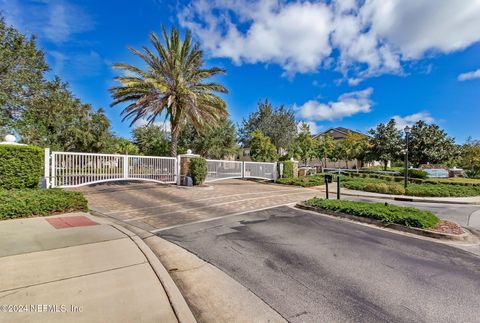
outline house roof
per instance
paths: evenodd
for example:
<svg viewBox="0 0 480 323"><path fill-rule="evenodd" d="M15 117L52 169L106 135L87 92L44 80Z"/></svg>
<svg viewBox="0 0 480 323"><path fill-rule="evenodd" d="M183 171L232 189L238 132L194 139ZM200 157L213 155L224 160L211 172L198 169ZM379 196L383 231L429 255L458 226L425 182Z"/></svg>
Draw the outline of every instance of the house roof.
<svg viewBox="0 0 480 323"><path fill-rule="evenodd" d="M365 134L358 131L357 131L342 127L336 127L334 128L330 128L327 130L321 133L314 136L315 137L317 137L325 135L333 131L334 131L346 136L347 135L350 133L358 134L364 136L369 136Z"/></svg>

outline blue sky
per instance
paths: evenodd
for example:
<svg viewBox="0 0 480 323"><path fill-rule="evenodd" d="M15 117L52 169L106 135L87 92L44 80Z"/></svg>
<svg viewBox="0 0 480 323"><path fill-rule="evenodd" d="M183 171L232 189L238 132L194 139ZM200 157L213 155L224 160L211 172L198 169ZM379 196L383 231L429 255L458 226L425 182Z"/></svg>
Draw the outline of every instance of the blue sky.
<svg viewBox="0 0 480 323"><path fill-rule="evenodd" d="M469 136L480 139L480 0L389 0L297 1L253 0L169 1L165 0L105 1L38 0L34 1L0 0L0 9L8 21L23 32L35 34L52 68L50 76L57 74L70 83L74 93L84 101L96 107L104 107L117 134L128 137L131 129L128 122L121 123L120 107L110 108L111 99L107 89L116 83L113 79L117 72L110 68L113 62L141 63L126 50L129 45L137 48L149 44L148 35L151 31L159 32L162 24L191 30L206 52L208 65L224 67L229 73L219 78L231 91L225 97L232 119L238 123L255 109L258 101L267 98L277 105L283 104L295 108L298 119L309 123L314 131L319 132L333 126L342 126L362 131L395 117L401 127L421 119L439 124L461 144Z"/></svg>

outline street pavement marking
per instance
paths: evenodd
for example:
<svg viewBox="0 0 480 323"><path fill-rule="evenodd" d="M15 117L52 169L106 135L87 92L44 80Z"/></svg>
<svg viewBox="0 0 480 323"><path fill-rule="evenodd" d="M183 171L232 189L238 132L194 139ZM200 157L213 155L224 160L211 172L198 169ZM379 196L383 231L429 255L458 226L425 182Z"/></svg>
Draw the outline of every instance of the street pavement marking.
<svg viewBox="0 0 480 323"><path fill-rule="evenodd" d="M266 210L279 207L282 206L293 206L297 203L295 202L291 203L287 203L279 204L262 208L233 213L220 216L212 218L204 219L176 225L171 226L163 228L152 230L149 232L154 234L159 232L176 228L185 226L190 225L208 222L216 220L221 219L227 218L239 215Z"/></svg>
<svg viewBox="0 0 480 323"><path fill-rule="evenodd" d="M187 203L191 203L216 199L232 197L255 194L256 195L261 194L272 193L276 193L276 192L280 193L289 192L304 191L304 189L283 189L281 190L274 190L258 192L248 193L243 193L228 195L224 195L206 198L196 199L185 202L185 201L166 204L133 209L128 209L120 211L115 211L104 213L104 214L109 215L116 214L114 215L120 214L139 211L151 209L160 208L171 206L179 205Z"/></svg>
<svg viewBox="0 0 480 323"><path fill-rule="evenodd" d="M269 198L289 195L306 194L308 193L304 191L300 191L302 192L294 193L283 194L277 195L273 195L261 197L245 199L241 200L224 202L220 203L212 204L205 206L179 210L177 211L160 214L153 215L134 218L123 220L125 222L129 222L149 218L166 215L170 215L172 214L185 212L195 210L202 209L229 204L249 201L254 200Z"/></svg>

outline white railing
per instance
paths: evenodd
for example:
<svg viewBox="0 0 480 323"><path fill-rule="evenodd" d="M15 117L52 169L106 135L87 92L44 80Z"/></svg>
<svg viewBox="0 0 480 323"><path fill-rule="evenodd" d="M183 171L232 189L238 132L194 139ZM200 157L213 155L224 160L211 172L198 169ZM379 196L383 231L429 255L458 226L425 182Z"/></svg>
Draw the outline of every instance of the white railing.
<svg viewBox="0 0 480 323"><path fill-rule="evenodd" d="M108 154L80 153L72 152L51 152L49 166L47 157L46 162L48 166L45 170L47 187L74 187L111 181L126 180L142 180L159 182L164 183L173 183L176 181L177 167L176 158L172 157L136 156Z"/></svg>
<svg viewBox="0 0 480 323"><path fill-rule="evenodd" d="M241 178L243 177L243 162L239 161L213 160L207 159L207 173L206 182L210 182L215 181L226 179Z"/></svg>
<svg viewBox="0 0 480 323"><path fill-rule="evenodd" d="M255 178L272 180L276 180L277 170L276 163L260 162L244 162L244 178Z"/></svg>
<svg viewBox="0 0 480 323"><path fill-rule="evenodd" d="M377 170L357 169L337 168L322 168L322 172L341 173L370 173L374 174L393 175L401 175L401 173L397 171L387 171Z"/></svg>
<svg viewBox="0 0 480 323"><path fill-rule="evenodd" d="M272 180L276 180L277 176L277 168L276 163L260 162L224 161L226 160L211 160L207 159L207 173L206 182L210 182L227 179L240 178L254 178Z"/></svg>
<svg viewBox="0 0 480 323"><path fill-rule="evenodd" d="M177 183L179 176L179 164L180 158L170 157L144 156L67 152L51 152L45 148L45 187L49 188L60 187L77 187L99 183L123 180L135 180L150 181L162 183ZM265 162L249 162L207 159L207 173L206 182L210 182L227 179L242 178L254 178L272 180L277 180L277 164Z"/></svg>

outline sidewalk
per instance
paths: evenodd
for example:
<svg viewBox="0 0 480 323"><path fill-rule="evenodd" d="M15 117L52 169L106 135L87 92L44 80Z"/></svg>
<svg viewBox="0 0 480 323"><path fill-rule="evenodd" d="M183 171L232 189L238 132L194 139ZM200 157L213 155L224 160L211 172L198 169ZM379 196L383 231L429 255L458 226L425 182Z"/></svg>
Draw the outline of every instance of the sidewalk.
<svg viewBox="0 0 480 323"><path fill-rule="evenodd" d="M468 197L417 197L413 196L397 195L385 194L369 192L346 189L347 188L341 188L341 195L350 196L370 198L381 199L385 199L415 202L434 203L453 204L480 205L480 196ZM336 197L336 184L332 183L334 184L329 186L329 192L332 197ZM325 192L325 186L319 186L317 187L320 191Z"/></svg>
<svg viewBox="0 0 480 323"><path fill-rule="evenodd" d="M1 301L0 322L195 322L194 318L173 282L164 268L143 241L132 233L103 219L83 213L78 213L42 218L17 219L0 222L0 295Z"/></svg>

